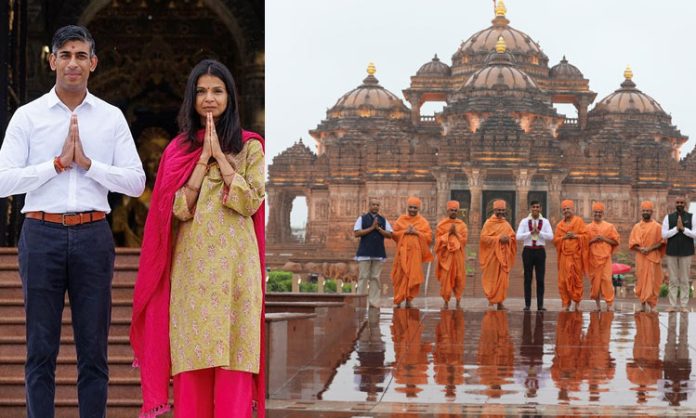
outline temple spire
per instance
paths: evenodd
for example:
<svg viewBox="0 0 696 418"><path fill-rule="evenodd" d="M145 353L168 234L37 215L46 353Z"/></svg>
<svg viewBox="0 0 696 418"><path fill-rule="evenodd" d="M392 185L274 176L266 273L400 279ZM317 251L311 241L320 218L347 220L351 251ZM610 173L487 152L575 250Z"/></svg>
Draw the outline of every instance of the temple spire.
<svg viewBox="0 0 696 418"><path fill-rule="evenodd" d="M369 75L373 76L376 72L376 68L374 64L375 63L370 62L368 65L367 70L368 75Z"/></svg>
<svg viewBox="0 0 696 418"><path fill-rule="evenodd" d="M506 45L504 38L501 36L499 36L498 40L495 47L497 53L501 54L505 53L507 48Z"/></svg>
<svg viewBox="0 0 696 418"><path fill-rule="evenodd" d="M495 16L498 17L505 17L506 15L507 10L503 0L498 0L495 9Z"/></svg>

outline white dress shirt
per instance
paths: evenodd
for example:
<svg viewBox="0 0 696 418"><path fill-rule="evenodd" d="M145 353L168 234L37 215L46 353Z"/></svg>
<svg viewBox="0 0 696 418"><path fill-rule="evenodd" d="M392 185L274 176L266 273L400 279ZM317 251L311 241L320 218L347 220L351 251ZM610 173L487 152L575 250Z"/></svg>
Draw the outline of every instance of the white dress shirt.
<svg viewBox="0 0 696 418"><path fill-rule="evenodd" d="M538 220L543 220L541 229L535 245L538 246L545 246L545 241L552 241L554 235L550 223L547 219L540 215L538 219L534 219L530 214L529 216L521 220L516 233L516 237L517 241L523 241L525 246L532 246L533 239L531 231L529 227L529 219L532 219L533 227L537 227Z"/></svg>
<svg viewBox="0 0 696 418"><path fill-rule="evenodd" d="M54 88L43 96L17 109L8 125L0 153L0 197L26 193L25 204L21 212L40 211L51 213L81 212L94 210L110 212L107 196L109 191L137 197L144 191L145 175L130 131L122 112L117 108L88 93L82 103L72 112L59 100ZM58 174L54 167L54 158L60 154L69 130L70 120L73 113L77 115L79 132L85 155L91 159L91 167L87 172L73 163L72 168Z"/></svg>
<svg viewBox="0 0 696 418"><path fill-rule="evenodd" d="M667 239L671 238L677 234L678 230L676 226L669 230L669 214L664 217L662 224L662 235L663 239ZM696 239L696 234L692 230L688 228L684 228L684 233L688 238Z"/></svg>

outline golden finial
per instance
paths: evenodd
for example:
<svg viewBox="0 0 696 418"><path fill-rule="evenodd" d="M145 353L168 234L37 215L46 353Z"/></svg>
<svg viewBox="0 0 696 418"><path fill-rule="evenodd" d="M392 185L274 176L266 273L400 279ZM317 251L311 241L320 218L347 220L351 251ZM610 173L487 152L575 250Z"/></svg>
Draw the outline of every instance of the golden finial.
<svg viewBox="0 0 696 418"><path fill-rule="evenodd" d="M626 70L625 68L624 75L625 79L630 80L632 79L633 75L632 69L631 69L630 65L627 65Z"/></svg>
<svg viewBox="0 0 696 418"><path fill-rule="evenodd" d="M376 72L376 68L374 64L375 63L370 62L368 65L367 70L368 75L374 75Z"/></svg>
<svg viewBox="0 0 696 418"><path fill-rule="evenodd" d="M500 16L501 17L505 17L507 9L503 1L504 0L498 0L495 9L495 13L496 17Z"/></svg>
<svg viewBox="0 0 696 418"><path fill-rule="evenodd" d="M497 41L495 46L497 53L501 54L506 52L506 44L504 38L501 36L499 36L498 41Z"/></svg>

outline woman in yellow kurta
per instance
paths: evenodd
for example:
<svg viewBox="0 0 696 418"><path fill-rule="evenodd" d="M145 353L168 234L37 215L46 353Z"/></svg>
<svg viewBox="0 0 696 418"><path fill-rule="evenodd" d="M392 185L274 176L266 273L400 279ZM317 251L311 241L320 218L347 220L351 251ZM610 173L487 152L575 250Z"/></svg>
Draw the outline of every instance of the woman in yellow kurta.
<svg viewBox="0 0 696 418"><path fill-rule="evenodd" d="M144 405L141 417L155 416L167 411L166 390L169 374L174 378L175 418L251 418L254 395L259 407L256 416L263 418L263 300L261 255L263 243L263 229L258 217L265 193L263 143L258 135L240 129L233 78L227 68L217 61L204 60L194 68L189 78L179 118L181 134L173 139L162 158L146 227L139 275L134 298L134 311L131 339L141 370ZM166 382L162 380L163 369L167 373Z"/></svg>

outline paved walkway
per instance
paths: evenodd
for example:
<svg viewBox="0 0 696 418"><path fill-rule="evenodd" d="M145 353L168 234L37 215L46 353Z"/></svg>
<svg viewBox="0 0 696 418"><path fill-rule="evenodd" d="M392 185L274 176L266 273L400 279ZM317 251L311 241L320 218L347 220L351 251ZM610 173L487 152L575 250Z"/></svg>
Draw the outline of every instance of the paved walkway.
<svg viewBox="0 0 696 418"><path fill-rule="evenodd" d="M318 342L296 341L290 351L313 346L315 352L305 352L306 358L293 358L293 373L286 373L287 379L269 391L268 414L269 418L359 417L388 418L479 416L594 416L696 416L696 375L692 370L692 358L696 357L696 339L689 340L689 335L696 336L696 318L694 313L638 313L639 304L634 300L616 300L617 312L592 312L594 301L584 301L581 305L582 312L559 312L560 300L546 301L547 312L522 312L523 300L512 298L506 304L508 311L487 311L487 302L479 298L463 300L463 309L441 310L440 298L420 298L413 309L385 308L367 311L348 324L339 341ZM390 301L384 298L383 305L389 307Z"/></svg>

